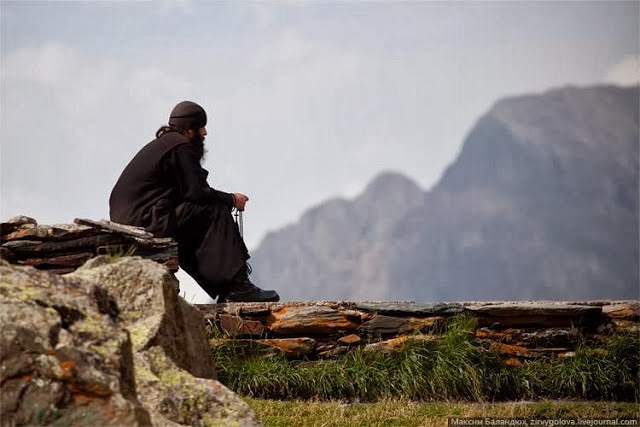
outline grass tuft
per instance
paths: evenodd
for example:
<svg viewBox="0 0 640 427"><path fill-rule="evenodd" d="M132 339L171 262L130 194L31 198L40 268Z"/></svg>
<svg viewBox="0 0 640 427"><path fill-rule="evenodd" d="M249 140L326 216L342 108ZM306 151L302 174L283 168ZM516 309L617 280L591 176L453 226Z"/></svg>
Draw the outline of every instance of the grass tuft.
<svg viewBox="0 0 640 427"><path fill-rule="evenodd" d="M124 257L129 257L135 255L137 248L133 245L128 246L122 245L108 245L102 249L108 257L111 263L115 262Z"/></svg>

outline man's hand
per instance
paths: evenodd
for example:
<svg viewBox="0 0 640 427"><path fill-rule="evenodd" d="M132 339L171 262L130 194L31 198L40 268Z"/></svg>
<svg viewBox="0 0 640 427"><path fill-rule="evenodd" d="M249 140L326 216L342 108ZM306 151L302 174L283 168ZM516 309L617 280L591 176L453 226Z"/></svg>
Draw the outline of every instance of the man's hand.
<svg viewBox="0 0 640 427"><path fill-rule="evenodd" d="M240 211L244 211L246 202L250 199L245 195L241 193L232 193L234 201L234 207Z"/></svg>

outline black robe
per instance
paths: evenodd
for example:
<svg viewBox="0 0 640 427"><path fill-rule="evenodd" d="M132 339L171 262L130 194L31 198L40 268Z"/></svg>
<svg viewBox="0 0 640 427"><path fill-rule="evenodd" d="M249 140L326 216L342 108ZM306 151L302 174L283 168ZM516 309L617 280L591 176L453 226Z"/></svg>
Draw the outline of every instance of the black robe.
<svg viewBox="0 0 640 427"><path fill-rule="evenodd" d="M172 237L178 241L180 267L193 277L204 290L213 298L229 286L231 279L244 267L249 254L231 214L234 199L230 194L211 188L207 182L208 171L202 168L198 156L189 139L178 133L167 133L152 141L140 150L123 171L112 191L110 198L110 219L115 222L142 227L159 237Z"/></svg>

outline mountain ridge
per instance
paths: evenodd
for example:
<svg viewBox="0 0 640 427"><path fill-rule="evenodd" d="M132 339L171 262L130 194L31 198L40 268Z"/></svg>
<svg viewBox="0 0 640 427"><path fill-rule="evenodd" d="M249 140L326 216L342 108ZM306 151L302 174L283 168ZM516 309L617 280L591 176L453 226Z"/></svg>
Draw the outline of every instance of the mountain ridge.
<svg viewBox="0 0 640 427"><path fill-rule="evenodd" d="M584 88L571 87L551 90L539 95L525 95L498 100L470 131L456 160L449 165L438 182L426 192L401 174L387 172L377 176L356 199L333 199L306 212L298 223L268 234L253 255L258 281L281 284L284 299L409 299L420 300L489 299L548 299L637 297L638 275L638 194L638 87L597 86Z"/></svg>

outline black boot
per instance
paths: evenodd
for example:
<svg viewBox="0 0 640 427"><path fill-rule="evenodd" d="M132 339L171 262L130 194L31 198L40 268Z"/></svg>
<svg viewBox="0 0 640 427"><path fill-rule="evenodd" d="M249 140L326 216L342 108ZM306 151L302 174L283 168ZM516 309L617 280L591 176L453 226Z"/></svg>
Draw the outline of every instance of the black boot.
<svg viewBox="0 0 640 427"><path fill-rule="evenodd" d="M226 292L222 292L218 298L216 303L245 302L277 302L280 298L278 293L274 290L263 290L253 284L249 278L249 274L250 270L248 266L244 266L241 270L232 280L229 288Z"/></svg>

